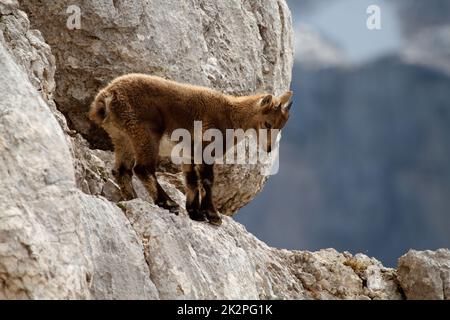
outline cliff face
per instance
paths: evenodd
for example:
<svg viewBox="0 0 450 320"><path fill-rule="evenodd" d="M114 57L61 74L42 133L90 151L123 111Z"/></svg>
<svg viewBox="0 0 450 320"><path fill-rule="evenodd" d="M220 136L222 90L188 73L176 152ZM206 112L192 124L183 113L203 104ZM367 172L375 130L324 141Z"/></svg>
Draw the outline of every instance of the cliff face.
<svg viewBox="0 0 450 320"><path fill-rule="evenodd" d="M68 92L92 94L94 86L83 91L79 86L89 83L86 71L98 72L91 68L71 70L73 61L63 56L63 47L59 48L55 32L52 47L56 61L39 31L32 29L26 15L14 1L0 1L0 155L0 298L17 299L143 299L196 298L396 299L419 297L449 299L450 253L447 249L434 252L411 252L401 259L399 271L383 267L377 260L360 254L339 253L332 249L310 252L280 250L269 247L247 232L243 226L227 216L220 228L192 221L184 214L175 216L142 199L117 203L117 188L109 176L111 153L107 151L91 150L85 140L67 127L64 116L56 109L53 99L56 82L58 107L64 112L64 98L74 99ZM254 12L254 19L245 22L264 36L277 21L288 21L289 12L283 1L266 1L269 7L251 8L248 4L237 1L220 7L221 13L233 16L240 12ZM183 17L175 5L151 1L146 13L136 12L136 19L115 14L111 29L116 29L115 33L129 36L128 22L138 26L156 23L150 10L160 10L155 17ZM261 88L280 90L289 84L290 62L287 49L266 47L267 55L277 56L273 74L285 74L264 79ZM98 57L99 65L110 66L108 60L133 66L133 62L123 57L137 57L144 52L127 46L127 53L120 59L106 49L107 42L94 38L105 57ZM251 198L240 193L251 181L252 172L242 168L229 176L248 173L231 184L224 184L240 206ZM172 197L183 206L182 182L177 173L161 172L159 177ZM222 83L238 92L258 88L258 84L245 82L256 73L238 68L234 71L242 76L242 84ZM105 19L114 11L93 2L86 7L85 14L93 19ZM25 1L36 25L47 24L39 16L38 8ZM189 51L189 36L185 42L160 41L181 51ZM47 17L56 12L65 12L59 4L52 6L46 1L39 1L40 6L48 6ZM290 27L287 23L284 30L281 26L275 34L289 44ZM203 11L214 12L215 1L197 2ZM218 75L223 75L222 81L235 81L231 69L219 70ZM72 49L80 64L89 62L93 58ZM266 61L243 62L246 67L264 68ZM80 31L76 42L81 48L90 36ZM243 28L232 33L237 38L247 39ZM217 26L211 30L227 29L228 25L216 19ZM216 50L226 52L233 46L221 43ZM125 1L118 1L122 9L136 10ZM236 58L230 57L228 67L234 64L243 52L236 51ZM171 68L171 60L160 60L161 68ZM178 70L174 75L190 77L186 70ZM269 24L258 28L258 21L263 17ZM126 40L109 35L113 41ZM112 77L105 66L104 76ZM250 41L247 50L255 50ZM58 68L56 80L52 76ZM74 73L81 77L76 82Z"/></svg>
<svg viewBox="0 0 450 320"><path fill-rule="evenodd" d="M293 60L293 39L290 12L284 0L243 1L235 0L225 2L198 0L187 2L161 0L141 1L128 0L112 1L85 1L80 8L80 29L71 30L66 26L69 15L66 11L73 1L24 1L20 3L30 15L33 26L42 31L56 58L56 82L55 100L59 108L67 117L70 127L83 135L93 147L105 149L110 148L109 139L105 132L87 120L86 113L93 98L101 87L114 78L125 73L138 72L153 74L179 81L215 88L228 93L243 94L258 92L269 92L280 94L289 87ZM260 191L266 181L259 166L216 166L218 177L214 197L221 213L231 215L247 203ZM102 187L94 187L89 188L85 186L83 190L91 194L98 194ZM240 188L229 188L230 184Z"/></svg>
<svg viewBox="0 0 450 320"><path fill-rule="evenodd" d="M54 70L54 60L39 31L29 29L29 22L25 14L18 10L15 2L2 3L0 5L0 27L2 31L0 39L0 88L2 99L0 106L0 271L0 298L61 298L124 297L148 298L157 297L157 293L148 276L148 268L144 261L139 240L120 210L104 199L87 196L76 187L69 143L48 104L43 100L52 96L52 87L46 85L53 82L51 73L45 70Z"/></svg>

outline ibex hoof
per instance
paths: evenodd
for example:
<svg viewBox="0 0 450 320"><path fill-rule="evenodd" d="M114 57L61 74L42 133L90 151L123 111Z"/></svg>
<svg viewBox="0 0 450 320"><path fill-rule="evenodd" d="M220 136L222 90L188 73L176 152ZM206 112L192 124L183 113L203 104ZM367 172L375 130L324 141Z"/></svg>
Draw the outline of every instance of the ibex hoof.
<svg viewBox="0 0 450 320"><path fill-rule="evenodd" d="M212 212L206 211L205 214L210 224L217 226L223 225L222 224L222 220L219 213L215 212Z"/></svg>
<svg viewBox="0 0 450 320"><path fill-rule="evenodd" d="M206 221L206 217L205 216L201 211L193 209L187 209L189 216L192 220L199 221Z"/></svg>

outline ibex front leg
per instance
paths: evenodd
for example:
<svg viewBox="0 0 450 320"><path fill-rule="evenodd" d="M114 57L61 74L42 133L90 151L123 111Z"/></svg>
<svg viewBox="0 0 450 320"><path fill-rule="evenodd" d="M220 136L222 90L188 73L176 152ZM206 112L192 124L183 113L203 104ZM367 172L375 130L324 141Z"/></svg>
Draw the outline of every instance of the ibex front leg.
<svg viewBox="0 0 450 320"><path fill-rule="evenodd" d="M199 178L194 164L183 164L183 170L185 178L186 188L186 209L191 219L198 221L205 221L206 219L205 215L201 212L200 205L200 199Z"/></svg>
<svg viewBox="0 0 450 320"><path fill-rule="evenodd" d="M214 172L214 166L211 164L203 164L199 166L199 171L201 179L202 184L205 191L205 195L201 200L201 206L200 204L201 211L206 217L211 224L218 225L222 225L222 220L214 204L213 199Z"/></svg>

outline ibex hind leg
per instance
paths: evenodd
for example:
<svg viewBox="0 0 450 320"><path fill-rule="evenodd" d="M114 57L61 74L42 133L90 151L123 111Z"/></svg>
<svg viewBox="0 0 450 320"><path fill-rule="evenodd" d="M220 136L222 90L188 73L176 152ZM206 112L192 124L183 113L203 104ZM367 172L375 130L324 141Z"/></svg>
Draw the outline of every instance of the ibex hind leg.
<svg viewBox="0 0 450 320"><path fill-rule="evenodd" d="M126 201L136 198L137 196L132 184L133 169L135 158L129 139L125 135L120 133L116 131L111 134L110 135L114 145L115 163L112 173L116 180L120 188L122 199Z"/></svg>
<svg viewBox="0 0 450 320"><path fill-rule="evenodd" d="M132 132L133 136L132 141L135 153L135 164L133 168L134 172L142 182L149 194L157 205L173 213L178 214L180 210L180 208L177 203L170 198L159 183L156 176L156 166L158 161L159 143L161 138L160 134L155 132L148 128L143 127L136 132Z"/></svg>

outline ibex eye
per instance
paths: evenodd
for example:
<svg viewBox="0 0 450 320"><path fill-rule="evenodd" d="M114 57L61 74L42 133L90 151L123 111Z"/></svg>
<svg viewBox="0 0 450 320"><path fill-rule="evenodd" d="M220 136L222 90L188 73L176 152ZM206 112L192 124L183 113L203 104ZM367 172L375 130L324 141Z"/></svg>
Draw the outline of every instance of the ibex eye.
<svg viewBox="0 0 450 320"><path fill-rule="evenodd" d="M270 123L266 122L265 122L264 126L266 127L264 128L271 129L272 127L272 125Z"/></svg>

